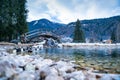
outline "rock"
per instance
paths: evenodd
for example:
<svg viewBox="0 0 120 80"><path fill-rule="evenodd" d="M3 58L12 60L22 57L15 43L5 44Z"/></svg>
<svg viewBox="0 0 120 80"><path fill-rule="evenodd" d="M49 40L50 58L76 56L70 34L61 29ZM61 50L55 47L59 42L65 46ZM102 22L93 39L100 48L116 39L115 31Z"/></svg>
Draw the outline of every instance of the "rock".
<svg viewBox="0 0 120 80"><path fill-rule="evenodd" d="M34 72L35 68L35 65L34 65L30 63L25 66L25 70L28 71Z"/></svg>
<svg viewBox="0 0 120 80"><path fill-rule="evenodd" d="M82 71L77 71L72 73L71 74L71 78L77 80L85 80L85 76Z"/></svg>
<svg viewBox="0 0 120 80"><path fill-rule="evenodd" d="M101 77L101 75L96 75L96 79L100 79Z"/></svg>
<svg viewBox="0 0 120 80"><path fill-rule="evenodd" d="M71 73L75 71L72 67L71 69L66 70L65 72L67 73Z"/></svg>
<svg viewBox="0 0 120 80"><path fill-rule="evenodd" d="M87 65L84 63L80 63L81 68L82 67L85 67Z"/></svg>
<svg viewBox="0 0 120 80"><path fill-rule="evenodd" d="M0 52L0 57L6 56L10 55L6 52Z"/></svg>
<svg viewBox="0 0 120 80"><path fill-rule="evenodd" d="M47 80L64 80L63 77L55 75L49 75L44 79Z"/></svg>
<svg viewBox="0 0 120 80"><path fill-rule="evenodd" d="M96 80L96 78L94 74L88 74L84 77L86 77L85 80Z"/></svg>
<svg viewBox="0 0 120 80"><path fill-rule="evenodd" d="M17 48L15 49L17 53L22 51L22 49L21 48Z"/></svg>
<svg viewBox="0 0 120 80"><path fill-rule="evenodd" d="M111 67L112 65L112 67L116 67L117 64L116 63L112 63Z"/></svg>
<svg viewBox="0 0 120 80"><path fill-rule="evenodd" d="M75 65L73 68L76 70L81 70L82 67L78 66L80 65Z"/></svg>
<svg viewBox="0 0 120 80"><path fill-rule="evenodd" d="M107 80L105 79L110 80L115 80L109 75L104 75L99 79L102 80Z"/></svg>
<svg viewBox="0 0 120 80"><path fill-rule="evenodd" d="M19 68L21 68L24 72L25 70L25 65L23 66L19 66Z"/></svg>
<svg viewBox="0 0 120 80"><path fill-rule="evenodd" d="M99 60L96 62L101 63L104 61Z"/></svg>
<svg viewBox="0 0 120 80"><path fill-rule="evenodd" d="M42 80L46 79L47 76L49 76L49 78L47 78L47 80L50 78L51 78L50 80L52 80L52 75L53 76L58 76L59 75L58 71L59 72L56 68L47 66L43 67L45 68L41 68L40 73L40 79ZM51 74L51 77L50 76ZM55 78L55 80L56 80L56 79Z"/></svg>
<svg viewBox="0 0 120 80"><path fill-rule="evenodd" d="M84 60L80 60L76 62L82 63L86 62Z"/></svg>
<svg viewBox="0 0 120 80"><path fill-rule="evenodd" d="M105 63L109 63L109 60L104 60Z"/></svg>
<svg viewBox="0 0 120 80"><path fill-rule="evenodd" d="M107 65L103 65L103 68L106 69L111 69L111 66Z"/></svg>
<svg viewBox="0 0 120 80"><path fill-rule="evenodd" d="M16 76L15 76L14 80L35 80L35 75L32 73L25 71L21 73Z"/></svg>
<svg viewBox="0 0 120 80"><path fill-rule="evenodd" d="M14 69L10 68L6 68L5 73L6 73L6 77L8 77L8 78L17 73Z"/></svg>
<svg viewBox="0 0 120 80"><path fill-rule="evenodd" d="M36 67L38 67L40 71L41 69L44 69L44 66L45 68L50 66L48 66L54 63L52 60L49 59L39 59L34 61L34 62L31 62L35 64ZM47 66L45 67L45 66Z"/></svg>
<svg viewBox="0 0 120 80"><path fill-rule="evenodd" d="M100 71L98 70L94 70L91 72L96 73L100 73Z"/></svg>
<svg viewBox="0 0 120 80"><path fill-rule="evenodd" d="M47 75L47 73L43 71L41 71L40 74L40 80L45 80L45 79Z"/></svg>
<svg viewBox="0 0 120 80"><path fill-rule="evenodd" d="M116 69L116 72L119 73L120 73L120 69Z"/></svg>
<svg viewBox="0 0 120 80"><path fill-rule="evenodd" d="M98 65L94 65L93 68L96 70L101 70L102 68L102 67Z"/></svg>
<svg viewBox="0 0 120 80"><path fill-rule="evenodd" d="M72 72L76 70L71 66L65 66L61 68L59 68L59 71L64 72Z"/></svg>
<svg viewBox="0 0 120 80"><path fill-rule="evenodd" d="M36 71L40 70L39 69L36 65L35 70Z"/></svg>
<svg viewBox="0 0 120 80"><path fill-rule="evenodd" d="M14 68L12 66L8 61L0 61L0 76L3 77L4 77L4 76L8 78L9 77L10 77L15 74L16 74L16 72Z"/></svg>
<svg viewBox="0 0 120 80"><path fill-rule="evenodd" d="M45 77L51 73L50 67L47 65L45 65L41 67L39 73L40 71L40 78L44 78Z"/></svg>
<svg viewBox="0 0 120 80"><path fill-rule="evenodd" d="M67 74L63 75L64 79L67 80L84 80L85 78L85 77L82 71L76 71L74 72L70 73L72 74Z"/></svg>

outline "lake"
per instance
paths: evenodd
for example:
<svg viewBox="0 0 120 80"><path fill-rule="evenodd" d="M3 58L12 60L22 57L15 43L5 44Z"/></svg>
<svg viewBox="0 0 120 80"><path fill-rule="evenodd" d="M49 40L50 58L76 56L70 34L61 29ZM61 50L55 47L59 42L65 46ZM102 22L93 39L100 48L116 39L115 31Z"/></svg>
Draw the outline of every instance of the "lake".
<svg viewBox="0 0 120 80"><path fill-rule="evenodd" d="M103 49L105 48L99 49L100 48L96 49L82 49L66 48L61 48L63 49L55 48L48 48L41 50L38 52L32 53L35 54L39 54L43 57L46 58L50 58L57 61L58 60L70 60L77 64L81 67L89 67L95 69L97 71L98 69L98 72L105 73L116 73L120 74L120 50L119 48L113 49L109 48Z"/></svg>

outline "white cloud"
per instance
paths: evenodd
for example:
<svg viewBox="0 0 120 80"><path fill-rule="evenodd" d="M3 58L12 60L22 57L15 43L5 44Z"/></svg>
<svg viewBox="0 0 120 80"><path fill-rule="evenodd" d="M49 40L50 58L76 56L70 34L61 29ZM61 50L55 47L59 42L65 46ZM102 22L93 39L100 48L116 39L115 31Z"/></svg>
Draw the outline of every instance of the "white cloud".
<svg viewBox="0 0 120 80"><path fill-rule="evenodd" d="M118 15L120 15L120 6L118 2L120 0L28 0L28 5L27 3L29 11L28 16L28 21L37 20L37 19L46 18L53 21L58 22L68 23L74 21L76 21L78 17L80 20L87 19L100 18L113 16Z"/></svg>

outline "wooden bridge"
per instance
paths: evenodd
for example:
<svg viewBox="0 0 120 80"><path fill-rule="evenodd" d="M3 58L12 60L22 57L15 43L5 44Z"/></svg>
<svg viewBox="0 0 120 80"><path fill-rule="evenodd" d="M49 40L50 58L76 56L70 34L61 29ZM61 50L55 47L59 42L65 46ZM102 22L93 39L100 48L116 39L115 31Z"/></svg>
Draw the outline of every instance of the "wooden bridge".
<svg viewBox="0 0 120 80"><path fill-rule="evenodd" d="M21 36L21 42L27 43L32 42L38 42L42 40L46 40L50 38L51 38L57 41L58 42L60 42L60 37L59 36L54 34L54 33L46 31L42 31L39 29L38 29L28 32Z"/></svg>

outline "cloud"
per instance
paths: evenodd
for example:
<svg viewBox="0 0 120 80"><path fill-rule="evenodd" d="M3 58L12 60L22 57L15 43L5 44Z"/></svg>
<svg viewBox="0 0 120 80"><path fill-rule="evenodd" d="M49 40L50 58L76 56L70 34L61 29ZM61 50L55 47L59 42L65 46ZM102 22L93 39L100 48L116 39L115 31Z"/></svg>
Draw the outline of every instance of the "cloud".
<svg viewBox="0 0 120 80"><path fill-rule="evenodd" d="M57 22L69 23L70 22L78 20L76 19L84 20L82 19L87 19L100 18L113 16L118 15L120 15L120 4L119 0L50 0L52 1L48 0L28 0L27 6L29 7L27 7L29 10L28 17L28 21L37 20L42 18L46 18L52 21Z"/></svg>

